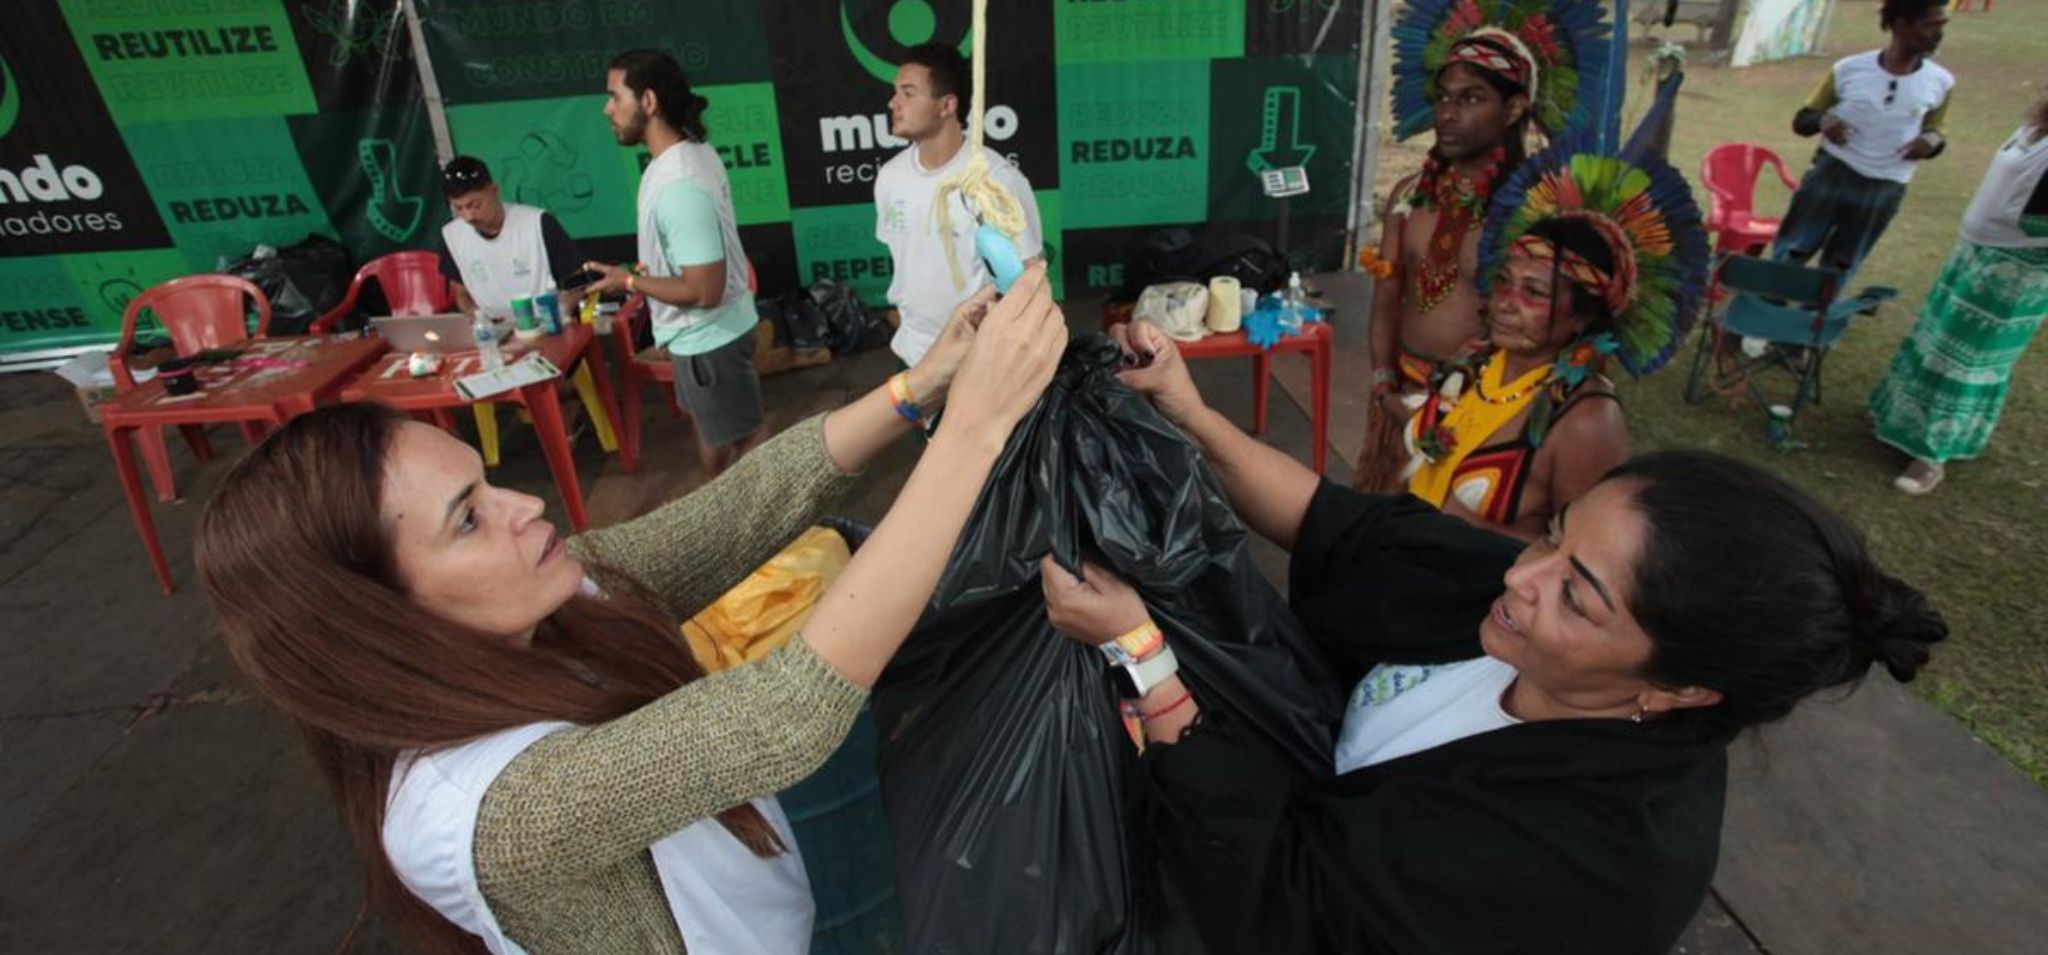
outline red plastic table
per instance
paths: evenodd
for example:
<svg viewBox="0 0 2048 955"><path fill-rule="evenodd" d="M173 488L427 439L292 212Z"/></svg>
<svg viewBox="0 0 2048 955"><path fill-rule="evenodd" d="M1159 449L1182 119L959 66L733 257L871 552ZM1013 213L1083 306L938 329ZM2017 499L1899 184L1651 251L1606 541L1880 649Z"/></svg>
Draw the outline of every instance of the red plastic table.
<svg viewBox="0 0 2048 955"><path fill-rule="evenodd" d="M309 337L248 340L229 347L243 354L235 361L201 366L199 391L187 396L170 396L157 378L100 405L101 422L129 507L165 595L175 590L138 471L132 435L138 428L229 423L253 424L260 428L273 427L329 398L349 379L386 349L379 339Z"/></svg>
<svg viewBox="0 0 2048 955"><path fill-rule="evenodd" d="M589 360L600 399L614 422L620 420L602 355L594 346L593 326L573 324L560 333L508 344L506 354L508 363L536 350L564 375L488 398L494 402L510 402L524 407L530 415L571 524L578 533L589 529L587 516L560 403L559 386L573 372L578 362ZM406 370L409 356L396 354L367 370L341 390L343 401L377 401L411 413L432 412L474 404L456 391L454 381L482 370L475 351L447 354L442 370L434 376L413 379Z"/></svg>
<svg viewBox="0 0 2048 955"><path fill-rule="evenodd" d="M1271 374L1271 355L1278 353L1307 354L1311 364L1312 468L1322 474L1326 463L1332 353L1332 331L1328 322L1313 322L1305 325L1301 333L1284 337L1270 349L1263 349L1251 343L1243 330L1225 334L1211 334L1197 341L1176 341L1177 349L1186 360L1197 360L1248 357L1253 358L1253 434L1263 434L1266 424ZM1105 327L1113 323L1113 316L1104 315Z"/></svg>

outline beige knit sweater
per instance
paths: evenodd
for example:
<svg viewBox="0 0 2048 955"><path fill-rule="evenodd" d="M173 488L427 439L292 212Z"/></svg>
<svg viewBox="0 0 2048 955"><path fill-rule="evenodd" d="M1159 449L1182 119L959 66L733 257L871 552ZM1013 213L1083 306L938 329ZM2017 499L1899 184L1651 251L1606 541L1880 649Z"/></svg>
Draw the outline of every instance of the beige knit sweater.
<svg viewBox="0 0 2048 955"><path fill-rule="evenodd" d="M764 660L695 681L619 720L549 735L518 756L486 791L477 824L474 863L482 891L506 934L532 953L682 953L684 948L647 848L651 843L734 804L790 786L818 768L846 735L867 691L837 675L800 637ZM710 484L639 519L572 538L568 544L580 558L596 558L644 582L680 620L709 603L817 520L821 508L843 496L853 478L838 471L825 452L821 416L804 421L756 449Z"/></svg>

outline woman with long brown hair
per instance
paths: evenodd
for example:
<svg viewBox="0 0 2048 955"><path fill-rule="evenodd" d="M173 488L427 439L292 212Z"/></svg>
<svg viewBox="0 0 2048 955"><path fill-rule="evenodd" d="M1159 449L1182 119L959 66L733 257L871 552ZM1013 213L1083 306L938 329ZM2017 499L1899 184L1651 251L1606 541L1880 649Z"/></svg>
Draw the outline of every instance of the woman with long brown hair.
<svg viewBox="0 0 2048 955"><path fill-rule="evenodd" d="M249 681L302 731L334 790L369 873L370 890L430 951L801 952L809 945L812 905L787 821L769 795L817 769L844 736L876 677L919 616L1008 434L1046 386L1067 336L1040 266L1034 266L999 303L987 292L962 306L923 362L843 409L796 424L700 490L625 524L562 540L544 519L538 498L488 485L477 453L442 432L375 405L326 408L284 426L226 476L203 515L196 548L199 573L224 623L226 646ZM948 395L945 426L924 452L887 515L820 601L801 635L764 660L705 678L674 628L816 520L867 463Z"/></svg>

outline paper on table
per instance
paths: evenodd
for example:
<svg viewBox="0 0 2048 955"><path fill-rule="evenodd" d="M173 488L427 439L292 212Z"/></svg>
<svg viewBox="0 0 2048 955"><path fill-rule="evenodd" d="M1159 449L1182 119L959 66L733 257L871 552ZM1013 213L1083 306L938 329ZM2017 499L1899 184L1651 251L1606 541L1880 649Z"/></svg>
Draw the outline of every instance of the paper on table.
<svg viewBox="0 0 2048 955"><path fill-rule="evenodd" d="M534 353L523 359L498 369L460 378L455 383L456 391L466 400L475 401L550 379L560 378L563 373L538 353Z"/></svg>
<svg viewBox="0 0 2048 955"><path fill-rule="evenodd" d="M55 369L55 373L77 388L113 387L114 381L108 359L110 354L104 350L92 350L80 354ZM148 376L136 374L138 382L154 375L154 369L148 369Z"/></svg>

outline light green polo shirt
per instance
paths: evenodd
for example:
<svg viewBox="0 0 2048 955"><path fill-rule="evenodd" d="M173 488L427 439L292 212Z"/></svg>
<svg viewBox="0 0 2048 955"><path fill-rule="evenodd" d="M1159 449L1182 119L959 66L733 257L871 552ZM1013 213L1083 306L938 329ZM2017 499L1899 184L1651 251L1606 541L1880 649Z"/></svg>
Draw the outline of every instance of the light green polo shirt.
<svg viewBox="0 0 2048 955"><path fill-rule="evenodd" d="M708 192L693 182L679 181L669 184L656 200L655 223L663 254L678 275L685 268L726 261L717 204ZM692 321L657 343L673 354L687 356L710 352L754 331L759 319L751 292L735 298L729 294L717 307L684 309Z"/></svg>

